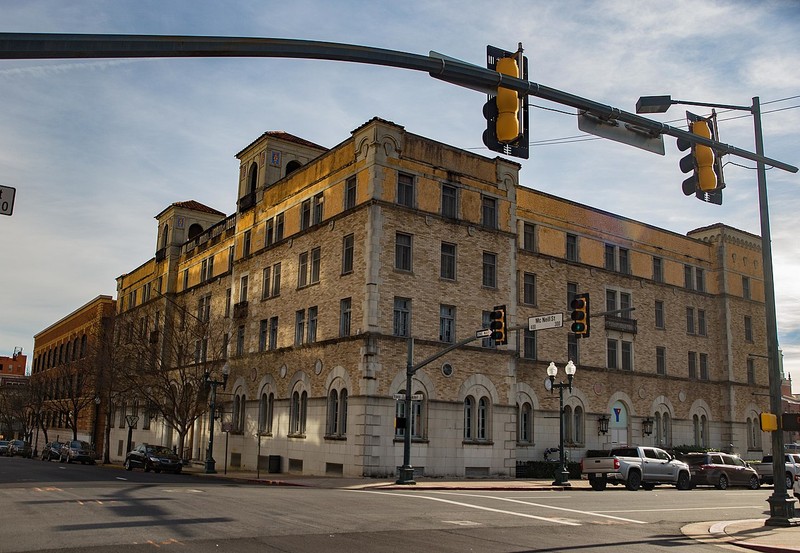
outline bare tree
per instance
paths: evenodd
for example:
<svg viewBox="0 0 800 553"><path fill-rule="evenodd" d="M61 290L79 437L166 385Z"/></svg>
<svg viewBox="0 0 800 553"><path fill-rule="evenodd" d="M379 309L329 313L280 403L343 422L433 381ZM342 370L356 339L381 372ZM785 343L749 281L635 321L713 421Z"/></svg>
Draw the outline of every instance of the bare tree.
<svg viewBox="0 0 800 553"><path fill-rule="evenodd" d="M20 435L27 439L29 439L33 426L33 419L30 407L30 390L27 384L20 384L16 385L8 385L0 386L0 426L2 427L4 436L13 438L15 436Z"/></svg>

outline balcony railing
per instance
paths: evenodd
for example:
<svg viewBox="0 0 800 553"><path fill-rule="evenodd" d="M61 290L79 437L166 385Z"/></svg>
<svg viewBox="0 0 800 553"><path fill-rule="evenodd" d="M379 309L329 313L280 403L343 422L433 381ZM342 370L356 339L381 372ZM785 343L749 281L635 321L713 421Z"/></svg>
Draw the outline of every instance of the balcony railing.
<svg viewBox="0 0 800 553"><path fill-rule="evenodd" d="M245 211L251 208L255 205L256 201L256 195L254 191L245 195L240 198L238 204L239 208L239 212Z"/></svg>

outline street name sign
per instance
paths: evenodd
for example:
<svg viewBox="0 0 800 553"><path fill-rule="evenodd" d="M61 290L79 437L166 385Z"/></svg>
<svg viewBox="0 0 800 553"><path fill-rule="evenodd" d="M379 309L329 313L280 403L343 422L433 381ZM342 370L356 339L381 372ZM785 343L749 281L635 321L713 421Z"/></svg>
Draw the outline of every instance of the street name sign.
<svg viewBox="0 0 800 553"><path fill-rule="evenodd" d="M397 400L398 401L403 401L407 398L406 397L404 393L396 393L398 394L393 394L393 399ZM412 394L411 396L411 400L414 401L422 401L424 395L420 394Z"/></svg>
<svg viewBox="0 0 800 553"><path fill-rule="evenodd" d="M0 214L5 215L12 215L15 195L16 188L0 185Z"/></svg>
<svg viewBox="0 0 800 553"><path fill-rule="evenodd" d="M531 331L562 327L563 325L563 313L555 313L551 314L531 317L528 318L528 330Z"/></svg>

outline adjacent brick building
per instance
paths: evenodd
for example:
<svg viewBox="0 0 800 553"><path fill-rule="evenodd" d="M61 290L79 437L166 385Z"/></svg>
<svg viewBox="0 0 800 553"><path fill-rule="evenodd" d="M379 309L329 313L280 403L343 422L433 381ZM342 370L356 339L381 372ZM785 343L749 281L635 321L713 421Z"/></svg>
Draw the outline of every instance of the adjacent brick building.
<svg viewBox="0 0 800 553"><path fill-rule="evenodd" d="M386 476L402 464L403 432L412 432L412 466L427 475L514 475L516 461L542 458L544 450L558 445L558 397L544 389L545 367L553 360L561 371L570 358L578 367L572 393L566 397L565 426L572 457L616 443L692 444L731 449L752 457L760 456L763 440L756 421L767 404L763 283L759 237L721 224L696 229L685 236L528 188L519 182L519 164L500 158L490 159L418 136L395 124L374 118L330 150L282 132L265 133L237 154L240 164L237 213L229 216L195 202L177 202L159 214L155 257L118 278L118 330L129 340L149 340L168 367L167 334L189 316L209 322L209 332L196 340L194 362L217 377L225 364L232 372L225 391L219 388L229 458L217 441L216 461L250 470L280 457L280 470L316 474ZM479 340L447 354L414 374L412 393L419 395L405 429L394 422L407 414L394 396L403 391L411 337L416 363L487 326L493 305L506 305L510 326L523 326L534 315L565 313L575 293L590 293L592 313L635 307L635 311L591 318L591 336L578 340L565 328L512 332L507 347ZM185 455L203 460L208 437L208 420L199 418L187 440ZM162 424L134 430L134 440L176 445L174 433ZM112 438L121 457L125 430L122 422ZM609 419L608 433L599 433L599 419Z"/></svg>

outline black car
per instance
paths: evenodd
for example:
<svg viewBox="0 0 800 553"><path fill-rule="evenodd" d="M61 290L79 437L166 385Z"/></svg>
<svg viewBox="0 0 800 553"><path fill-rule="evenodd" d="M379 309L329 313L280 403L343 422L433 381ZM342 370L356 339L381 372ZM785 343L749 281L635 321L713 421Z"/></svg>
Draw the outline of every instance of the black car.
<svg viewBox="0 0 800 553"><path fill-rule="evenodd" d="M68 463L79 462L82 464L95 464L94 452L92 446L88 442L79 440L72 440L63 444L60 453L59 461Z"/></svg>
<svg viewBox="0 0 800 553"><path fill-rule="evenodd" d="M129 471L135 468L143 468L146 473L152 470L158 473L162 471L171 472L177 474L182 471L182 464L181 460L172 450L165 446L145 444L141 444L127 454L124 464L125 469Z"/></svg>
<svg viewBox="0 0 800 553"><path fill-rule="evenodd" d="M760 480L757 472L738 456L719 452L708 452L706 453L690 453L680 456L680 459L689 465L691 476L691 485L712 485L719 489L726 489L730 486L746 486L752 489L759 489Z"/></svg>
<svg viewBox="0 0 800 553"><path fill-rule="evenodd" d="M63 444L57 441L52 441L54 442L49 442L43 447L41 457L42 461L59 460L61 456L61 452Z"/></svg>

